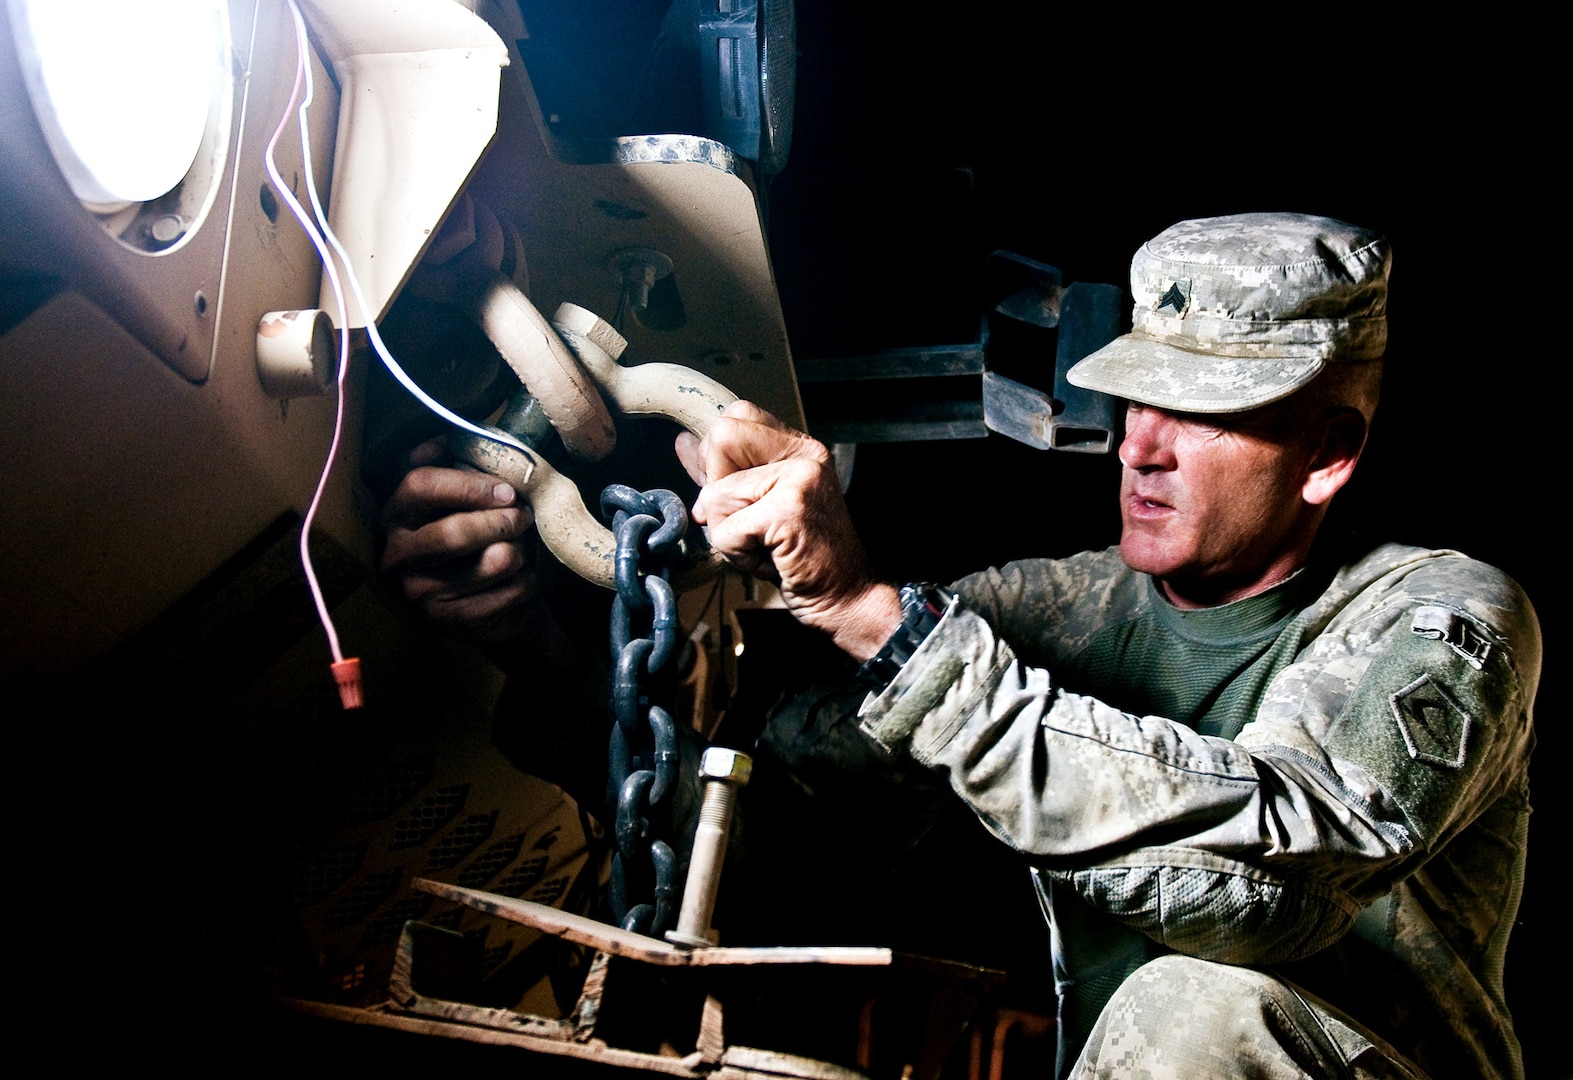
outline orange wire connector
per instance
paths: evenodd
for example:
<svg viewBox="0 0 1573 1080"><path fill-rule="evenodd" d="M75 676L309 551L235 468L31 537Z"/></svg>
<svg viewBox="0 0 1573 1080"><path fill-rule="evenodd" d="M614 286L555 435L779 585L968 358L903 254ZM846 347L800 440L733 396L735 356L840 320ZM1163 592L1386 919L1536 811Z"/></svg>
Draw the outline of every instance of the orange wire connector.
<svg viewBox="0 0 1573 1080"><path fill-rule="evenodd" d="M337 683L342 706L346 710L360 708L363 704L363 695L360 668L360 661L358 656L331 663L332 673Z"/></svg>

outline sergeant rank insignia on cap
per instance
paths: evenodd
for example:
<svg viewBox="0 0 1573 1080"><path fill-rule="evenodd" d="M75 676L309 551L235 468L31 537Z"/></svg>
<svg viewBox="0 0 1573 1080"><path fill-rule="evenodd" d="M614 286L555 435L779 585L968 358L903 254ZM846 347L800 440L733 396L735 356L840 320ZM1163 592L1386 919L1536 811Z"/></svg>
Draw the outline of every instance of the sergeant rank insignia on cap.
<svg viewBox="0 0 1573 1080"><path fill-rule="evenodd" d="M1185 281L1174 280L1162 295L1154 312L1160 314L1171 314L1175 316L1183 316L1189 303L1190 283Z"/></svg>

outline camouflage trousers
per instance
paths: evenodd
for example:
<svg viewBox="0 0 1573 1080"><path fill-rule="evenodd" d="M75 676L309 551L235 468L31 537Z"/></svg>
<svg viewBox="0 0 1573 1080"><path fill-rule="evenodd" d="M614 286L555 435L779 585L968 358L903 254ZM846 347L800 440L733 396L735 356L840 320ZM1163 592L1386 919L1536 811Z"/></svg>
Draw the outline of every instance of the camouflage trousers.
<svg viewBox="0 0 1573 1080"><path fill-rule="evenodd" d="M1069 1077L1129 1080L1194 1080L1199 1077L1332 1078L1347 1080L1424 1080L1424 1074L1379 1038L1343 1014L1284 980L1254 969L1229 966L1171 954L1149 962L1127 978L1105 1007Z"/></svg>

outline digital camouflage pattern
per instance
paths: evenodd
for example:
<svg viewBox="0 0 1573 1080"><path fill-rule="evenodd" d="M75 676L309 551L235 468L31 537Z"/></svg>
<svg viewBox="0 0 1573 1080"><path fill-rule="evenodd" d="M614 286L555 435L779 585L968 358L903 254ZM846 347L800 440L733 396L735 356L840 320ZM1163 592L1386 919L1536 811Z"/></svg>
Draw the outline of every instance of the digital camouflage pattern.
<svg viewBox="0 0 1573 1080"><path fill-rule="evenodd" d="M1062 1036L1072 1054L1112 993L1149 959L1175 952L1216 964L1264 967L1330 1004L1324 1021L1379 1033L1436 1076L1518 1077L1521 1059L1502 991L1502 960L1523 880L1532 705L1540 667L1540 631L1528 599L1505 574L1456 553L1385 545L1352 559L1316 560L1288 583L1262 596L1200 612L1178 612L1161 599L1151 579L1126 569L1116 549L1055 561L1027 561L971 576L955 586L961 598L883 693L864 704L863 725L877 740L947 772L951 785L998 837L1029 856L1050 922L1062 1002ZM1219 986L1240 978L1218 967ZM1159 715L1163 701L1183 714Z"/></svg>
<svg viewBox="0 0 1573 1080"><path fill-rule="evenodd" d="M1329 363L1380 359L1385 351L1387 287L1391 266L1391 248L1380 235L1332 219L1293 214L1248 214L1179 222L1145 244L1133 258L1130 280L1134 302L1132 331L1085 358L1066 375L1073 385L1177 411L1211 413L1242 411L1279 400L1314 378Z"/></svg>
<svg viewBox="0 0 1573 1080"><path fill-rule="evenodd" d="M1092 1080L1099 1077L1141 1077L1145 1080L1188 1080L1246 1075L1260 1080L1297 1080L1307 1075L1362 1080L1424 1080L1424 1074L1370 1034L1346 1023L1328 1005L1268 974L1246 967L1228 967L1173 954L1155 960L1134 973L1108 1006L1072 1076L1077 1080Z"/></svg>

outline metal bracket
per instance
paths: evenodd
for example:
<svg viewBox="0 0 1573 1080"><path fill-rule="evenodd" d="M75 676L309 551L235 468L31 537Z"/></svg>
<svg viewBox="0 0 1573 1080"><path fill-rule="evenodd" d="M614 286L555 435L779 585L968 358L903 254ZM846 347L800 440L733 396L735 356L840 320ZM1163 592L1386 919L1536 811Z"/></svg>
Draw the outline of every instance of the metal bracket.
<svg viewBox="0 0 1573 1080"><path fill-rule="evenodd" d="M1033 447L1088 453L1107 453L1112 449L1115 424L1115 398L1073 386L1065 377L1073 364L1114 338L1118 330L1120 291L1114 286L1074 283L1059 296L1058 329L1053 396L991 370L983 376L984 420L989 429Z"/></svg>
<svg viewBox="0 0 1573 1080"><path fill-rule="evenodd" d="M288 1004L299 1011L328 1018L519 1048L632 1070L700 1080L705 1077L864 1080L905 1076L932 1080L984 995L1003 981L1003 972L865 947L684 948L540 904L418 878L413 888L596 951L576 1006L562 1019L543 1018L441 997L456 986L443 978L444 953L462 946L455 935L416 923L406 925L386 1004L368 1010L293 999ZM843 1063L798 1051L835 1045L856 1048ZM735 1043L737 1036L785 1046L774 1050ZM658 986L655 997L640 992Z"/></svg>

